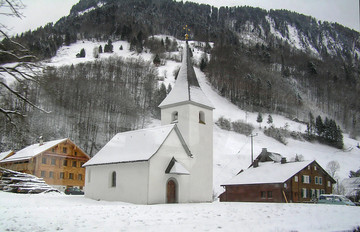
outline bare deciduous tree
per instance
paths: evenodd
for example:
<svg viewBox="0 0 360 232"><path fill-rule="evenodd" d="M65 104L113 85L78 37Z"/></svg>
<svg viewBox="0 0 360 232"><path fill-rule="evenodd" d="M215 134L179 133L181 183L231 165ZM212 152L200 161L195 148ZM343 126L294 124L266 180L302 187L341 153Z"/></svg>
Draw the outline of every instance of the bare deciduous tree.
<svg viewBox="0 0 360 232"><path fill-rule="evenodd" d="M29 105L43 112L47 112L41 108L17 91L8 83L17 82L26 85L31 81L33 82L37 82L36 78L41 70L41 67L37 64L33 62L36 58L35 56L31 55L30 51L26 47L10 38L7 32L9 29L4 25L0 23L0 57L4 58L0 61L4 63L4 59L11 62L11 63L0 65L0 88L2 92L8 91L17 98ZM21 11L24 7L24 6L21 0L0 0L0 14L9 17L23 18ZM24 116L24 114L18 110L7 107L0 104L0 112L14 125L12 117L16 115L20 116Z"/></svg>

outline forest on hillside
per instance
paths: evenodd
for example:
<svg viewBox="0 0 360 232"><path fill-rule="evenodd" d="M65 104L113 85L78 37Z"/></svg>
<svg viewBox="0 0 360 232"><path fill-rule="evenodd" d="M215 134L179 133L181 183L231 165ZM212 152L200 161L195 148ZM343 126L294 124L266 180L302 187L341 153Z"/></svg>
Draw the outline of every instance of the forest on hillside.
<svg viewBox="0 0 360 232"><path fill-rule="evenodd" d="M19 149L25 144L33 144L40 135L48 140L65 137L73 139L84 150L91 156L117 133L144 127L150 117L154 117L159 114L155 108L166 95L166 90L158 88L157 72L154 66L140 59L125 59L117 57L112 57L108 59L57 68L48 68L44 73L39 84L34 84L25 88L17 84L16 89L25 96L51 113L44 113L30 107L8 94L3 96L2 101L6 102L7 106L25 113L27 117L13 117L13 123L17 124L17 129L6 120L0 125L1 135L0 150Z"/></svg>
<svg viewBox="0 0 360 232"><path fill-rule="evenodd" d="M336 120L343 130L350 133L352 137L360 136L360 70L358 54L360 50L359 33L335 23L321 22L313 18L284 10L274 10L268 11L257 8L245 7L224 7L218 8L207 5L167 0L81 0L78 4L74 5L69 16L64 17L54 24L50 23L33 31L24 32L11 39L22 44L41 61L53 57L61 46L68 45L80 40L104 41L127 40L130 44L130 48L133 52L142 53L146 48L163 59L168 51L176 51L177 45L175 41L158 41L150 39L152 35L163 34L183 39L183 26L188 25L191 40L215 43L213 47L204 46L202 60L197 64L220 94L226 97L239 107L247 111L282 114L290 118L308 122L309 113L326 115ZM71 137L84 148L87 153L92 154L117 132L142 128L151 117L159 118L159 111L157 107L168 91L165 86L158 87L156 68L149 63L139 60L126 60L119 58L57 68L50 68L37 78L40 82L32 83L20 82L13 88L52 113L45 114L4 92L0 99L0 104L8 109L18 110L28 117L14 117L16 128L1 114L0 118L5 122L1 126L0 150L15 149L34 142L39 135L47 135L47 138ZM293 27L297 31L302 49L296 48L290 42ZM6 37L0 44L2 49L14 51L14 44ZM17 61L5 53L0 58L0 64ZM275 36L272 30L276 30L282 37Z"/></svg>

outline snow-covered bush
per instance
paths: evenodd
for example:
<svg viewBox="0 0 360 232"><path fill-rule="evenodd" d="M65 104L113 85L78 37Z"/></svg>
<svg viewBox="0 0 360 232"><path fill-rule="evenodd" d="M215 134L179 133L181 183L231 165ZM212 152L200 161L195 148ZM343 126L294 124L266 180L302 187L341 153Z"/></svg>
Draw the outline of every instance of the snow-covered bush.
<svg viewBox="0 0 360 232"><path fill-rule="evenodd" d="M289 132L285 129L280 128L276 128L272 126L271 127L264 129L264 134L275 139L280 142L284 144L285 146L287 143L286 138L287 136L285 135Z"/></svg>
<svg viewBox="0 0 360 232"><path fill-rule="evenodd" d="M231 129L231 125L230 120L225 118L222 115L215 124L218 125L221 129L230 131Z"/></svg>
<svg viewBox="0 0 360 232"><path fill-rule="evenodd" d="M250 124L248 124L241 120L239 120L231 123L233 131L239 133L243 134L247 136L251 134L254 129L254 127Z"/></svg>

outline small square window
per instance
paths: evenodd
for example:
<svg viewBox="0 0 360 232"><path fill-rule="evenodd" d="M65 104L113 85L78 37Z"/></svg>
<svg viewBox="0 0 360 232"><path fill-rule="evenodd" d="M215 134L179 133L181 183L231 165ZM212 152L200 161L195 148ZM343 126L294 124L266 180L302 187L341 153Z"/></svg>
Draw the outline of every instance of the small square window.
<svg viewBox="0 0 360 232"><path fill-rule="evenodd" d="M77 156L77 152L75 150L74 155L75 156Z"/></svg>
<svg viewBox="0 0 360 232"><path fill-rule="evenodd" d="M67 154L65 153L67 153L67 148L65 147L63 147L63 153Z"/></svg>
<svg viewBox="0 0 360 232"><path fill-rule="evenodd" d="M318 184L319 183L318 179L319 179L316 175L315 178L315 184Z"/></svg>
<svg viewBox="0 0 360 232"><path fill-rule="evenodd" d="M63 166L67 166L67 160L64 160L63 165Z"/></svg>
<svg viewBox="0 0 360 232"><path fill-rule="evenodd" d="M72 167L77 167L77 162L75 161L72 162Z"/></svg>
<svg viewBox="0 0 360 232"><path fill-rule="evenodd" d="M56 160L57 159L53 158L51 160L51 165L56 165Z"/></svg>
<svg viewBox="0 0 360 232"><path fill-rule="evenodd" d="M295 182L298 182L298 176L295 176L294 179Z"/></svg>
<svg viewBox="0 0 360 232"><path fill-rule="evenodd" d="M272 191L267 191L267 197L271 199L272 197Z"/></svg>
<svg viewBox="0 0 360 232"><path fill-rule="evenodd" d="M74 174L73 173L69 173L69 179L74 179Z"/></svg>
<svg viewBox="0 0 360 232"><path fill-rule="evenodd" d="M80 180L81 182L82 178L82 174L78 174L78 180Z"/></svg>
<svg viewBox="0 0 360 232"><path fill-rule="evenodd" d="M64 179L64 172L60 172L60 179Z"/></svg>
<svg viewBox="0 0 360 232"><path fill-rule="evenodd" d="M43 157L42 160L42 164L46 164L47 161L45 157Z"/></svg>
<svg viewBox="0 0 360 232"><path fill-rule="evenodd" d="M266 192L265 191L261 191L261 199L265 199L266 197Z"/></svg>
<svg viewBox="0 0 360 232"><path fill-rule="evenodd" d="M41 177L46 177L46 171L41 171Z"/></svg>
<svg viewBox="0 0 360 232"><path fill-rule="evenodd" d="M49 174L49 178L54 178L54 172L50 171Z"/></svg>
<svg viewBox="0 0 360 232"><path fill-rule="evenodd" d="M319 184L322 185L322 177L319 177Z"/></svg>

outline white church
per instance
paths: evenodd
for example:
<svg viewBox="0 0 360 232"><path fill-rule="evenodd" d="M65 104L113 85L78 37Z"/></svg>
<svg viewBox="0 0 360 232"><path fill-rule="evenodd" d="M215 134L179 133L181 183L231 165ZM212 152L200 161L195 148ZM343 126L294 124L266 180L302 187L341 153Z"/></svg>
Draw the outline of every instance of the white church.
<svg viewBox="0 0 360 232"><path fill-rule="evenodd" d="M116 134L92 159L83 165L86 169L85 188L85 196L97 200L121 201L138 204L187 203L196 202L212 202L213 192L213 106L202 91L197 79L191 62L188 43L186 43L183 53L182 64L174 87L168 95L159 106L161 110L161 122L162 126Z"/></svg>

